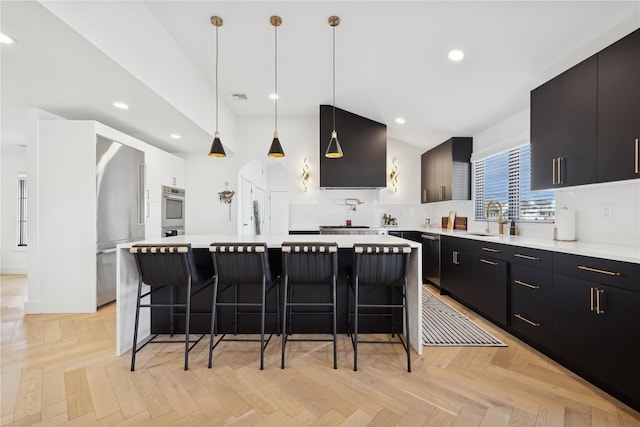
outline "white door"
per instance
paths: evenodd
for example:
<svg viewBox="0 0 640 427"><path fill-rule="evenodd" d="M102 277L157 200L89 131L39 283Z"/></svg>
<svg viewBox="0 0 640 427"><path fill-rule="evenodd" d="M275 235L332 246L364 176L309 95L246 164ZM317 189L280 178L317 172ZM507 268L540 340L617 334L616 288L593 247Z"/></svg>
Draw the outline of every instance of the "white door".
<svg viewBox="0 0 640 427"><path fill-rule="evenodd" d="M244 236L253 236L253 232L254 228L253 223L253 207L252 182L248 180L243 178L242 181L242 211L241 234Z"/></svg>
<svg viewBox="0 0 640 427"><path fill-rule="evenodd" d="M269 213L270 233L280 235L288 235L289 231L289 214L288 191L271 191L269 194Z"/></svg>
<svg viewBox="0 0 640 427"><path fill-rule="evenodd" d="M266 195L265 190L258 187L256 187L254 193L254 208L253 212L255 229L254 229L255 235L260 235L269 234L265 228L266 222L265 217Z"/></svg>

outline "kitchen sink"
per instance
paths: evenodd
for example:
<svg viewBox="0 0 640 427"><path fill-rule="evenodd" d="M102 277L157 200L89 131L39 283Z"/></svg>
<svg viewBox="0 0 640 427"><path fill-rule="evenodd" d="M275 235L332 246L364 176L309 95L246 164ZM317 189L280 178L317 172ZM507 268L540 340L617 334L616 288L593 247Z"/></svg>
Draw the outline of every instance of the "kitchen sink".
<svg viewBox="0 0 640 427"><path fill-rule="evenodd" d="M498 237L501 235L496 234L492 234L483 232L468 232L467 235L477 236L488 237Z"/></svg>

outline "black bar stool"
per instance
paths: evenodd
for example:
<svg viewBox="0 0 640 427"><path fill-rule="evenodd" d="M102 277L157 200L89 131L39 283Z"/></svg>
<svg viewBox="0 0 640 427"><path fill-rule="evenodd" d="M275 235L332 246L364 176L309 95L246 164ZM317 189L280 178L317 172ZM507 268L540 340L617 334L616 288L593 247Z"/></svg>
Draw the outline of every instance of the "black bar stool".
<svg viewBox="0 0 640 427"><path fill-rule="evenodd" d="M288 341L333 341L333 367L337 370L336 329L336 293L337 271L337 255L338 247L337 243L328 243L310 242L302 243L284 242L282 246L284 286L284 315L282 325L282 349L281 368L285 367L285 349ZM291 335L292 315L305 315L309 316L326 315L332 315L332 339L292 339L288 336ZM327 286L331 291L331 302L314 301L294 299L294 288L301 287L317 285ZM297 311L294 307L331 307L328 311Z"/></svg>
<svg viewBox="0 0 640 427"><path fill-rule="evenodd" d="M212 254L215 275L212 307L211 330L208 367L212 368L213 350L222 341L260 341L260 370L264 369L264 351L273 334L265 340L265 318L267 314L277 316L277 325L280 325L279 295L278 278L273 277L270 269L266 243L212 243L209 249ZM251 339L225 338L227 334L223 333L214 343L214 336L218 331L217 307L230 306L234 308L234 335L238 334L238 315L260 315L260 339ZM246 302L240 301L239 293L241 288L247 288L260 286L260 302ZM277 294L276 312L266 312L266 296L275 289ZM232 289L234 293L233 302L218 302L218 296ZM259 307L261 311L240 311L239 307ZM254 290L253 296L259 293Z"/></svg>
<svg viewBox="0 0 640 427"><path fill-rule="evenodd" d="M134 254L139 275L135 322L132 351L131 371L135 370L136 353L149 344L172 343L185 343L185 370L188 370L188 359L189 351L207 334L202 334L197 340L190 345L191 298L205 289L213 283L213 277L198 271L190 244L140 244L131 246L130 253ZM166 307L170 309L170 335L174 335L174 316L185 315L185 337L183 341L157 339L160 334L155 334L139 348L137 342L140 308ZM170 287L170 303L151 302L142 304L141 300L166 287ZM185 289L185 303L174 303L175 292L181 288ZM184 313L176 313L173 308L185 308ZM149 286L148 292L142 293L143 284ZM192 313L209 315L211 313ZM196 289L192 292L192 287Z"/></svg>
<svg viewBox="0 0 640 427"><path fill-rule="evenodd" d="M382 316L391 318L392 336L398 333L393 322L393 309L403 309L404 328L406 343L400 333L397 334L399 342L403 345L407 355L407 370L411 373L410 339L407 309L407 295L409 262L412 248L407 244L354 244L353 250L354 256L353 276L350 285L350 291L354 296L354 315L351 314L351 305L349 301L348 327L354 350L354 371L357 371L358 343L394 344L398 341L385 341L379 340L367 341L359 340L358 333L358 318L364 316ZM363 303L367 293L385 287L399 294L401 298L402 303L394 303L392 298L388 303ZM353 315L353 330L350 322ZM380 311L374 309L385 309Z"/></svg>

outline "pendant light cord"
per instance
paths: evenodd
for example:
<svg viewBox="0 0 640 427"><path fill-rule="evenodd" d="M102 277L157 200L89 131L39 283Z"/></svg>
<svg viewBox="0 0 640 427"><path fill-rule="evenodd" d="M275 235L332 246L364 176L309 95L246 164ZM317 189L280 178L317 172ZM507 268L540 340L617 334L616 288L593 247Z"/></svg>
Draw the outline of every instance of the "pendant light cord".
<svg viewBox="0 0 640 427"><path fill-rule="evenodd" d="M216 43L215 65L215 86L216 106L216 134L218 134L218 79L218 26L216 26L216 40L215 45Z"/></svg>
<svg viewBox="0 0 640 427"><path fill-rule="evenodd" d="M277 62L278 43L277 42L277 30L278 26L274 24L274 29L275 51L275 67L274 65L275 73L274 71L275 81L275 130L277 133L278 126L277 122L278 118L278 96L279 98L278 89L277 79L278 73Z"/></svg>
<svg viewBox="0 0 640 427"><path fill-rule="evenodd" d="M332 27L333 31L333 49L332 47L333 53L333 130L335 133L335 79L335 26Z"/></svg>

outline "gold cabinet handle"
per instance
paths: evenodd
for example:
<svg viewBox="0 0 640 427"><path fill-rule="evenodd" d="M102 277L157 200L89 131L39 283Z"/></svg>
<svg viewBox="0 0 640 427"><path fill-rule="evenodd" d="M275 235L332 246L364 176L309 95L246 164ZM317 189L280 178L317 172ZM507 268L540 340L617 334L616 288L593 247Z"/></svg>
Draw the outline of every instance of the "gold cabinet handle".
<svg viewBox="0 0 640 427"><path fill-rule="evenodd" d="M552 159L552 185L555 185L556 183L556 158Z"/></svg>
<svg viewBox="0 0 640 427"><path fill-rule="evenodd" d="M521 254L517 253L513 256L520 258L534 261L538 261L541 259L538 257L534 257Z"/></svg>
<svg viewBox="0 0 640 427"><path fill-rule="evenodd" d="M635 142L635 174L640 173L640 162L639 155L640 147L640 139L636 137Z"/></svg>
<svg viewBox="0 0 640 427"><path fill-rule="evenodd" d="M500 253L501 251L496 249L484 247L481 248L483 249L481 250L490 252L495 253Z"/></svg>
<svg viewBox="0 0 640 427"><path fill-rule="evenodd" d="M540 286L528 284L528 283L520 281L521 280L514 280L514 284L515 283L519 285L527 287L533 289L540 289Z"/></svg>
<svg viewBox="0 0 640 427"><path fill-rule="evenodd" d="M493 265L493 266L498 265L498 263L483 259L480 259L480 261L486 264Z"/></svg>
<svg viewBox="0 0 640 427"><path fill-rule="evenodd" d="M613 276L621 276L621 273L617 272L612 272L604 270L589 267L581 265L577 268L586 271L598 273Z"/></svg>
<svg viewBox="0 0 640 427"><path fill-rule="evenodd" d="M561 170L562 164L562 158L559 157L558 160L558 172L557 183L559 184L564 182L562 178L562 174Z"/></svg>
<svg viewBox="0 0 640 427"><path fill-rule="evenodd" d="M534 322L524 317L517 313L514 316L519 319L535 327L538 327L542 324L535 322Z"/></svg>
<svg viewBox="0 0 640 427"><path fill-rule="evenodd" d="M590 311L593 312L594 310L594 292L596 288L591 287L590 290Z"/></svg>
<svg viewBox="0 0 640 427"><path fill-rule="evenodd" d="M427 190L425 189L423 189L423 201L425 201L426 203L427 199Z"/></svg>
<svg viewBox="0 0 640 427"><path fill-rule="evenodd" d="M458 251L453 251L453 264L458 265L459 263L458 257L459 253Z"/></svg>
<svg viewBox="0 0 640 427"><path fill-rule="evenodd" d="M600 301L600 295L604 293L604 290L596 288L595 290L596 296L596 314L598 315L603 314L606 312L603 310L601 310Z"/></svg>

